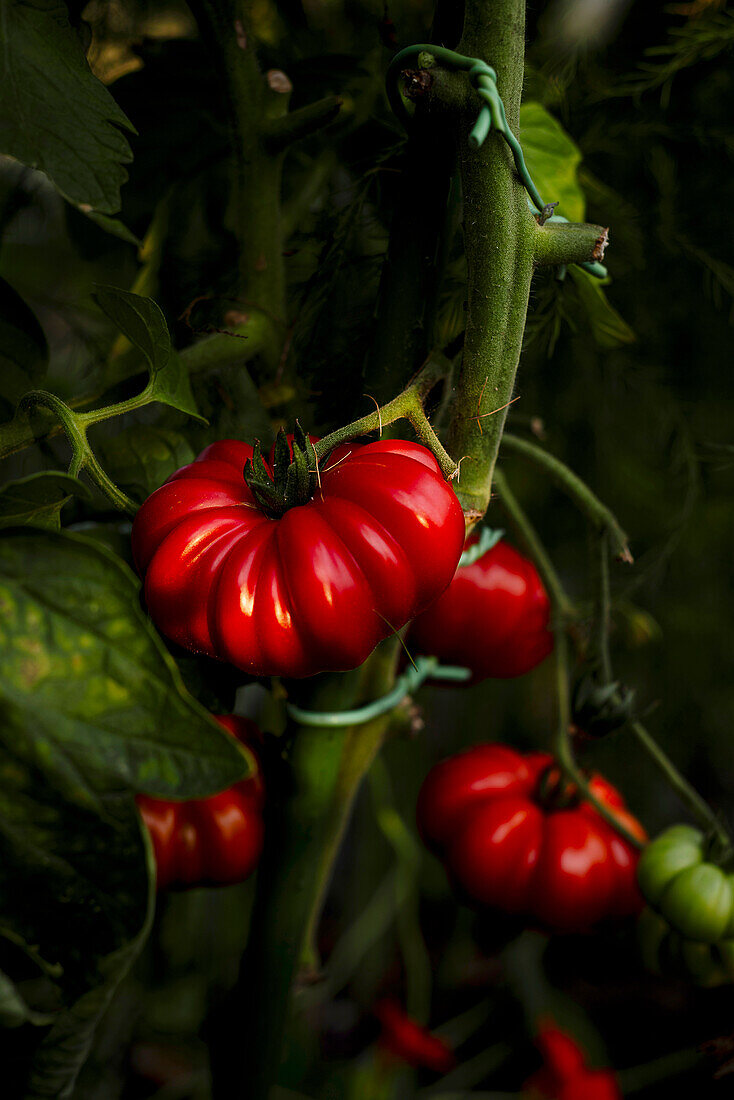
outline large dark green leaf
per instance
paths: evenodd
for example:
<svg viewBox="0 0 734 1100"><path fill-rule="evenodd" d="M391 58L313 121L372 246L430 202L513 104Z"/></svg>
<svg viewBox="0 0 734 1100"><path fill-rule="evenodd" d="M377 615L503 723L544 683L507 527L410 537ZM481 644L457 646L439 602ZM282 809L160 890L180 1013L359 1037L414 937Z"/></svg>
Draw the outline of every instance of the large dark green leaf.
<svg viewBox="0 0 734 1100"><path fill-rule="evenodd" d="M150 919L149 881L143 851L144 839L130 790L175 797L202 797L237 781L247 770L247 761L237 745L185 691L174 664L140 609L137 582L128 569L103 547L81 537L62 533L11 531L0 542L0 931L28 950L59 986L64 1007L41 1047L27 1095L34 1099L68 1096L97 1021L145 937ZM6 1009L16 1020L21 1006L6 996Z"/></svg>
<svg viewBox="0 0 734 1100"><path fill-rule="evenodd" d="M68 200L106 215L120 210L120 186L127 177L123 165L133 160L129 145L121 128L134 129L103 84L91 73L78 37L69 22L65 4L58 0L5 0L2 5L2 51L0 55L0 150L33 167L43 169Z"/></svg>
<svg viewBox="0 0 734 1100"><path fill-rule="evenodd" d="M12 409L21 396L39 382L44 376L48 361L48 347L44 333L35 315L20 296L5 279L0 278L0 401L4 398Z"/></svg>
<svg viewBox="0 0 734 1100"><path fill-rule="evenodd" d="M98 543L70 534L12 532L0 539L0 698L9 719L0 736L18 761L45 769L52 777L55 788L88 809L101 812L103 795L129 788L164 797L203 797L236 781L248 768L237 746L185 691L172 659L139 607L138 584L129 569Z"/></svg>
<svg viewBox="0 0 734 1100"><path fill-rule="evenodd" d="M150 370L150 381L147 392L151 400L163 403L201 419L192 395L189 377L178 356L171 346L170 336L164 315L153 299L135 294L112 286L99 286L94 296L100 307L114 322L131 343L141 351L148 363Z"/></svg>
<svg viewBox="0 0 734 1100"><path fill-rule="evenodd" d="M87 498L91 495L86 486L75 477L59 472L47 471L34 474L22 479L10 482L0 488L0 528L19 526L39 527L51 530L58 530L60 526L60 511L72 495Z"/></svg>

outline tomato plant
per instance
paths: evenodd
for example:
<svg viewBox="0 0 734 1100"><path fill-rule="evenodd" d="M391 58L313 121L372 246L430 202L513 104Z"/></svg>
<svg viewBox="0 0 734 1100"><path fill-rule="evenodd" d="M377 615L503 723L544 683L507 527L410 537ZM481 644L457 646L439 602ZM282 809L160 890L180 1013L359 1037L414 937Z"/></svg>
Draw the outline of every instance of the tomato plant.
<svg viewBox="0 0 734 1100"><path fill-rule="evenodd" d="M180 1097L189 1100L411 1100L427 1095L706 1097L731 1066L727 999L734 981L734 883L729 736L734 699L731 659L731 305L734 281L729 255L733 13L717 0L669 6L553 0L3 0L0 93L0 1015L4 1097L14 1100Z"/></svg>

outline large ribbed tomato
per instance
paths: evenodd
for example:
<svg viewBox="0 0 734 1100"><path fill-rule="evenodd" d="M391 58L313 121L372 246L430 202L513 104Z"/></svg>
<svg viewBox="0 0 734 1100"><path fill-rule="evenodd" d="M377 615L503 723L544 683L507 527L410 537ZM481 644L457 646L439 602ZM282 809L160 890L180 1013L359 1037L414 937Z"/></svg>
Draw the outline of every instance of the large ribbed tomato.
<svg viewBox="0 0 734 1100"><path fill-rule="evenodd" d="M178 802L156 799L146 795L137 795L138 807L151 836L156 860L158 889L176 888L183 889L206 885L227 885L243 881L254 871L262 851L264 790L262 775L259 769L255 774L222 792L208 798ZM245 718L230 716L216 716L219 723L256 755L262 736L256 725Z"/></svg>
<svg viewBox="0 0 734 1100"><path fill-rule="evenodd" d="M178 471L142 505L133 524L133 551L138 570L145 575L145 597L151 618L165 635L186 648L222 659L254 675L310 676L321 671L351 669L362 663L376 644L434 600L448 586L462 551L464 516L433 455L419 444L389 439L340 451L338 461L321 460L320 484L312 498L274 519L257 504L242 475L254 451L248 444L227 439L207 447L196 461Z"/></svg>
<svg viewBox="0 0 734 1100"><path fill-rule="evenodd" d="M472 683L489 677L502 678L518 676L532 669L549 654L553 646L553 636L549 628L550 607L548 597L534 565L505 541L500 540L473 563L460 566L447 590L413 622L406 642L411 652L437 656L442 663L470 668L473 674ZM477 543L477 535L467 540L467 550Z"/></svg>
<svg viewBox="0 0 734 1100"><path fill-rule="evenodd" d="M418 827L425 842L440 856L454 885L469 902L526 919L532 923L554 931L584 931L604 920L638 912L642 904L635 877L637 853L598 813L589 803L560 788L549 773L553 757L539 752L523 755L501 744L483 744L444 760L429 773L420 792L417 810ZM619 791L597 774L589 780L592 791L633 835L645 838L639 823L627 811Z"/></svg>

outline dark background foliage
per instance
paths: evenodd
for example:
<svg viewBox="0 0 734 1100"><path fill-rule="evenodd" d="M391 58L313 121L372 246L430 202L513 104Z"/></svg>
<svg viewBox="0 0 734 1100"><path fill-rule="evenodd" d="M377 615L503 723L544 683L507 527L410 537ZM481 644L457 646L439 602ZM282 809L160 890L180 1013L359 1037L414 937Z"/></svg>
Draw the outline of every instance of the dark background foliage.
<svg viewBox="0 0 734 1100"><path fill-rule="evenodd" d="M618 16L589 35L573 21L584 5L556 2L531 7L526 97L550 110L581 151L580 179L590 219L611 227L606 299L570 276L560 284L550 272L536 278L511 425L523 432L538 417L547 447L574 467L614 509L630 535L636 565L613 568L613 659L655 735L709 801L732 821L734 676L731 641L734 376L731 369L734 269L730 263L734 141L734 17L722 3L608 5ZM523 747L548 745L554 718L553 670L546 664L525 678L467 690L425 689L418 698L426 728L397 730L359 799L321 929L327 982L298 993L304 1012L289 1046L282 1097L411 1096L407 1077L374 1094L371 1005L380 993L394 993L456 1038L464 1037L456 1096L473 1088L515 1091L534 1064L527 1022L550 1010L584 1039L592 1054L630 1072L621 1080L648 1100L672 1094L723 1097L729 1079L714 1081L717 1058L701 1058L693 1049L731 1032L730 990L698 991L643 975L631 936L545 940L480 920L456 905L435 862L418 848L412 813L418 786L432 762L466 744L497 738ZM236 240L226 204L231 167L224 103L216 72L186 6L162 0L97 0L69 8L94 69L136 129L118 218L145 250L105 231L61 197L43 174L0 158L0 275L9 284L1 317L18 315L14 291L35 312L43 333L26 326L30 339L51 349L46 387L65 399L97 393L122 399L140 389L140 372L108 365L116 330L91 299L93 284L106 283L151 295L161 305L176 347L236 323ZM295 412L314 430L341 423L369 409L362 373L373 331L380 268L405 166L405 140L383 97L383 73L394 48L427 37L433 12L427 0L315 0L254 3L262 67L283 69L294 83L293 107L334 92L345 100L339 121L289 154L284 179L289 307L286 355L278 391L260 390L258 367L192 379L194 397L212 425L206 430L169 406L155 405L98 428L92 439L114 481L139 501L208 440L235 430L261 434ZM74 1095L81 1100L154 1097L207 1100L209 1052L238 1041L227 1026L226 1000L246 935L252 885L163 898L148 946L110 1006ZM514 457L503 464L573 596L591 601L584 522L545 478ZM682 815L674 797L624 730L588 750L585 758L617 781L651 833ZM95 495L70 499L62 513L63 526L82 526L129 562L126 525ZM446 266L436 332L443 346L460 347L464 291L458 243ZM68 446L58 434L5 459L6 481L68 464ZM20 1081L37 1033L27 1023L2 1044L11 1084ZM232 692L192 662L180 666L190 689L209 707ZM0 960L32 1001L37 971L6 945ZM261 707L262 693L251 687L244 706ZM731 1033L719 1062L732 1055ZM503 525L493 505L488 522Z"/></svg>

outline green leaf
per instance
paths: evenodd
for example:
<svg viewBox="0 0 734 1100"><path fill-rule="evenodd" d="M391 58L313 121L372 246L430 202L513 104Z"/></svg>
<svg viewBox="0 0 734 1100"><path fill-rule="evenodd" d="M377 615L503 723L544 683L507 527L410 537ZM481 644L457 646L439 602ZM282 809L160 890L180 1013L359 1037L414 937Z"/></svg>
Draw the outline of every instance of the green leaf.
<svg viewBox="0 0 734 1100"><path fill-rule="evenodd" d="M74 476L59 472L45 471L6 484L0 490L0 528L16 526L30 526L56 530L60 529L60 511L73 495L87 499L91 496L86 486Z"/></svg>
<svg viewBox="0 0 734 1100"><path fill-rule="evenodd" d="M85 205L78 206L79 211L102 229L114 236L137 247L142 247L142 242L123 222L116 218L91 210Z"/></svg>
<svg viewBox="0 0 734 1100"><path fill-rule="evenodd" d="M187 439L178 432L146 425L137 425L124 429L117 435L109 439L104 439L95 444L95 449L99 452L103 465L117 485L141 500L146 498L175 471L194 460L195 454Z"/></svg>
<svg viewBox="0 0 734 1100"><path fill-rule="evenodd" d="M80 806L102 813L102 796L125 789L166 797L200 798L233 784L247 771L246 759L236 744L185 691L176 666L139 606L139 584L127 568L100 544L69 533L17 532L6 533L0 541L0 700L9 720L0 734L17 761L29 766L42 766L52 774L55 787Z"/></svg>
<svg viewBox="0 0 734 1100"><path fill-rule="evenodd" d="M0 971L0 1027L9 1028L17 1027L25 1023L30 1023L40 1027L52 1023L52 1017L34 1011L29 1007L12 981L6 974Z"/></svg>
<svg viewBox="0 0 734 1100"><path fill-rule="evenodd" d="M246 770L246 759L238 746L185 691L174 663L140 610L138 584L128 569L100 545L70 534L14 531L0 541L0 929L54 977L64 1006L39 1050L25 1095L28 1100L69 1096L98 1020L145 939L151 922L152 855L130 793L135 789L165 797L202 797L236 782ZM6 1010L17 1017L19 1007L6 990Z"/></svg>
<svg viewBox="0 0 734 1100"><path fill-rule="evenodd" d="M6 0L2 5L2 51L0 58L0 150L33 167L43 170L67 199L107 215L120 210L120 187L128 176L123 166L132 160L131 148L121 128L135 129L102 83L90 72L77 32L71 27L65 4L58 0Z"/></svg>
<svg viewBox="0 0 734 1100"><path fill-rule="evenodd" d="M0 399L5 399L10 410L24 393L38 384L44 377L48 363L48 347L44 333L35 315L22 298L5 279L0 277Z"/></svg>
<svg viewBox="0 0 734 1100"><path fill-rule="evenodd" d="M150 400L161 402L197 418L203 420L198 411L192 394L188 375L176 352L172 349L169 331L163 313L153 299L135 294L112 286L97 286L94 297L100 307L114 322L127 339L141 351L148 363L150 370L150 380L146 393Z"/></svg>
<svg viewBox="0 0 734 1100"><path fill-rule="evenodd" d="M584 220L585 201L583 192L578 181L578 169L581 159L581 152L553 116L538 102L528 102L521 105L519 139L521 143L529 171L545 203L560 202L556 212L572 222L580 222Z"/></svg>
<svg viewBox="0 0 734 1100"><path fill-rule="evenodd" d="M594 340L600 347L609 349L632 343L636 340L634 332L609 302L604 289L598 280L574 264L567 270L574 284Z"/></svg>

